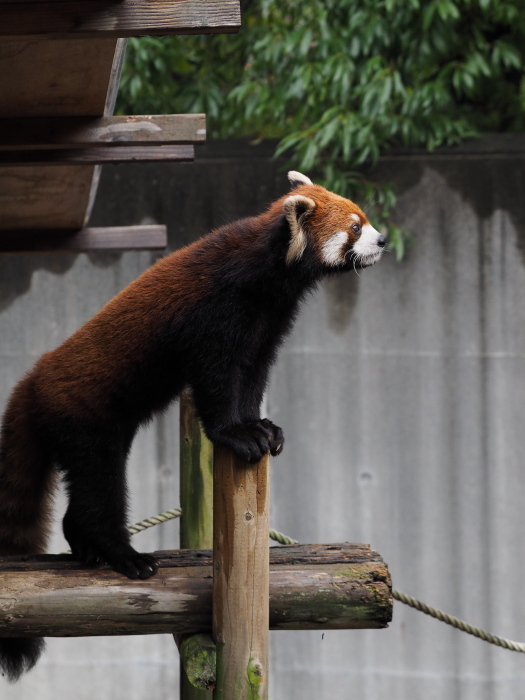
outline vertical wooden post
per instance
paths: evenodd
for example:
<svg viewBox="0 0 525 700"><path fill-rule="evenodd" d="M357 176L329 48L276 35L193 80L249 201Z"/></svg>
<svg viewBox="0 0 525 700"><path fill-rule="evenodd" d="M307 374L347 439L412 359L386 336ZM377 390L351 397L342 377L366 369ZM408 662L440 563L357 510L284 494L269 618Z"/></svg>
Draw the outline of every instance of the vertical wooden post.
<svg viewBox="0 0 525 700"><path fill-rule="evenodd" d="M269 456L264 457L256 466L239 461L228 449L214 446L214 545L213 634L217 649L217 683L214 693L214 700L267 700L268 692L269 583L269 551L268 542L269 520Z"/></svg>
<svg viewBox="0 0 525 700"><path fill-rule="evenodd" d="M213 545L213 447L204 434L194 408L191 392L186 391L181 395L180 404L180 498L182 513L180 528L180 548L197 549L211 549ZM189 680L181 663L180 674L180 700L211 700L213 693L195 687ZM188 645L188 639L183 643Z"/></svg>

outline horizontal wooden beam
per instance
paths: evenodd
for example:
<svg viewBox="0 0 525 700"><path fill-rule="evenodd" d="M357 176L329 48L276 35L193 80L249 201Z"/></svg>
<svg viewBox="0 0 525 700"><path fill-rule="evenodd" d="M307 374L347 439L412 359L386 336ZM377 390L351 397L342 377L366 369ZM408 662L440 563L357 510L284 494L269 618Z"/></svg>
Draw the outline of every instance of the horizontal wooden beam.
<svg viewBox="0 0 525 700"><path fill-rule="evenodd" d="M160 564L158 574L145 581L129 580L106 567L90 568L74 563L68 555L29 557L4 557L0 559L0 637L45 636L73 636L207 632L211 629L212 603L212 556L209 550L181 550L172 552L159 552ZM270 548L270 628L279 630L302 629L349 629L386 627L392 616L391 584L387 568L379 555L367 546L344 543L336 545L302 545Z"/></svg>
<svg viewBox="0 0 525 700"><path fill-rule="evenodd" d="M240 0L117 0L17 1L0 2L0 39L63 38L95 38L110 37L121 38L144 35L159 36L163 35L234 32L240 30Z"/></svg>
<svg viewBox="0 0 525 700"><path fill-rule="evenodd" d="M142 146L155 145L184 145L204 142L206 137L205 114L175 114L170 115L83 117L41 117L0 119L0 150L22 150L72 148L85 148L94 146L119 147L126 145Z"/></svg>
<svg viewBox="0 0 525 700"><path fill-rule="evenodd" d="M27 165L35 166L58 165L90 165L119 164L137 162L192 162L194 158L194 146L138 146L131 145L69 149L52 149L5 151L0 149L0 166L5 167Z"/></svg>
<svg viewBox="0 0 525 700"><path fill-rule="evenodd" d="M60 252L77 252L99 250L121 250L142 249L155 250L167 248L167 233L165 225L145 225L143 226L132 226L97 228L84 228L80 230L44 230L46 229L0 231L0 253Z"/></svg>

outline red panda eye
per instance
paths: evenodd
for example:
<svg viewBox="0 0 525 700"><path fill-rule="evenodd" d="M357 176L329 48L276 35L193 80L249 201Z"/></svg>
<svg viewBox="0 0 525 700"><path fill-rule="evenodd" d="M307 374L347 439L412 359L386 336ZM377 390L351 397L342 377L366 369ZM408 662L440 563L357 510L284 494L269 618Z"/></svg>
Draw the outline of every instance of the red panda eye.
<svg viewBox="0 0 525 700"><path fill-rule="evenodd" d="M358 224L353 224L351 228L353 232L357 234L360 233L361 229L360 225Z"/></svg>

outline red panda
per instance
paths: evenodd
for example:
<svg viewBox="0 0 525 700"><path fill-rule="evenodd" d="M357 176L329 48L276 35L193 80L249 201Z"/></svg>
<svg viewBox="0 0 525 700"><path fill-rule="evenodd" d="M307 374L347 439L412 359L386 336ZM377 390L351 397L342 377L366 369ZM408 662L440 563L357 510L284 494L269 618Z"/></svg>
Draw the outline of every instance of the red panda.
<svg viewBox="0 0 525 700"><path fill-rule="evenodd" d="M312 183L304 174L289 172L293 192L277 200L263 214L226 225L162 259L111 300L95 316L55 350L44 354L14 389L3 417L0 439L0 555L41 553L46 547L50 501L57 471L63 475L69 500L62 527L75 558L89 564L103 561L127 577L146 579L158 570L153 556L132 549L126 527L125 465L136 429L169 404L187 386L191 387L199 416L211 441L231 448L244 461L255 463L266 453L280 454L284 441L282 429L260 415L260 404L277 348L295 320L300 299L326 275L367 267L379 261L387 240L369 224L366 215L356 204ZM0 666L11 681L34 665L44 644L42 639L0 639Z"/></svg>

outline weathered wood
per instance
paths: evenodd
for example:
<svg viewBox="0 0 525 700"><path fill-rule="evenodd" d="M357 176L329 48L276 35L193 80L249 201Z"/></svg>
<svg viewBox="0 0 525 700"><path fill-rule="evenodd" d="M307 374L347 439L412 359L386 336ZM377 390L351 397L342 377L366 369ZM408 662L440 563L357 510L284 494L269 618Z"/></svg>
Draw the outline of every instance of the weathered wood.
<svg viewBox="0 0 525 700"><path fill-rule="evenodd" d="M119 43L115 38L89 41L73 39L62 41L18 41L0 42L0 118L14 118L36 116L84 115L103 116L114 73L116 48ZM81 166L65 166L59 167L0 167L0 228L30 229L35 228L80 228L84 225L94 190L93 184L98 168L91 165Z"/></svg>
<svg viewBox="0 0 525 700"><path fill-rule="evenodd" d="M128 39L121 38L116 41L115 51L112 62L111 70L104 108L103 116L107 117L113 115L117 97L121 74L123 67ZM87 226L95 201L102 169L101 164L95 164L93 175L90 188L83 221L81 226Z"/></svg>
<svg viewBox="0 0 525 700"><path fill-rule="evenodd" d="M79 229L84 225L86 210L88 205L95 166L66 166L35 167L27 166L0 168L0 229L56 229Z"/></svg>
<svg viewBox="0 0 525 700"><path fill-rule="evenodd" d="M180 526L180 537L181 549L210 549L213 545L213 446L206 437L196 413L191 392L187 390L182 393L180 400L180 499L182 510ZM216 649L215 644L209 634L200 634L183 639L177 638L181 658L180 689L180 700L211 700L211 691L215 687ZM190 649L193 655L188 656ZM189 662L191 658L192 663L190 668Z"/></svg>
<svg viewBox="0 0 525 700"><path fill-rule="evenodd" d="M89 228L78 230L61 231L40 229L35 230L5 231L0 230L0 253L59 252L78 252L96 250L164 249L167 245L167 231L165 225L140 225L136 226Z"/></svg>
<svg viewBox="0 0 525 700"><path fill-rule="evenodd" d="M157 145L176 145L198 143L206 140L205 114L173 114L166 115L106 116L98 118L88 117L58 117L7 119L0 119L0 150L28 150L46 148L86 148L92 146L121 146L125 144L133 144L137 146Z"/></svg>
<svg viewBox="0 0 525 700"><path fill-rule="evenodd" d="M242 462L228 449L215 445L214 450L214 576L213 599L213 634L217 649L217 684L213 695L216 700L266 699L268 695L268 627L269 565L268 542L269 520L269 455L265 456L259 463L252 465Z"/></svg>
<svg viewBox="0 0 525 700"><path fill-rule="evenodd" d="M74 149L62 149L20 150L14 151L0 150L0 167L15 167L23 164L32 166L61 165L67 164L72 165L118 164L136 162L190 162L194 160L194 147L189 145L183 146L136 146L132 144L124 146L97 147Z"/></svg>
<svg viewBox="0 0 525 700"><path fill-rule="evenodd" d="M182 513L180 525L180 535L181 549L210 549L213 545L213 446L206 437L196 414L190 392L186 391L181 395L180 404L180 494Z"/></svg>
<svg viewBox="0 0 525 700"><path fill-rule="evenodd" d="M210 697L209 691L215 689L216 677L216 647L210 635L201 633L184 638L179 646L181 661L188 686L181 686L181 700L190 700Z"/></svg>
<svg viewBox="0 0 525 700"><path fill-rule="evenodd" d="M113 37L117 38L144 35L158 36L176 34L221 33L236 32L240 27L240 0L132 0L121 0L115 3L104 0L33 1L29 0L23 2L0 2L0 39L28 39L32 37L64 38L68 37L89 38Z"/></svg>
<svg viewBox="0 0 525 700"><path fill-rule="evenodd" d="M100 116L104 113L118 41L111 38L91 41L75 39L48 41L42 40L0 42L0 117L5 118L11 117L84 115Z"/></svg>
<svg viewBox="0 0 525 700"><path fill-rule="evenodd" d="M160 558L159 574L145 581L132 581L105 567L90 568L76 564L68 555L0 558L0 636L82 636L101 635L208 632L212 625L212 555L210 551L181 550L157 553ZM344 543L333 545L299 545L270 548L271 571L270 576L270 629L345 629L386 627L391 618L392 609L391 586L388 571L380 556L367 546ZM250 596L250 591L242 591L242 596Z"/></svg>

